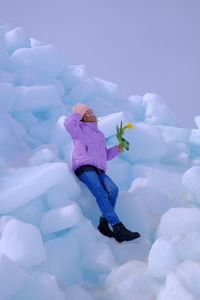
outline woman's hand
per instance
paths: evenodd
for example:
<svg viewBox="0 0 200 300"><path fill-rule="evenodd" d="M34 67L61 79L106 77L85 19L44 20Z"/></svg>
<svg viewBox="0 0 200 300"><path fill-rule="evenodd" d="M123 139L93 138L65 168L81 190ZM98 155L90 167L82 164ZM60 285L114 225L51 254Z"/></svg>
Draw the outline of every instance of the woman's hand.
<svg viewBox="0 0 200 300"><path fill-rule="evenodd" d="M122 153L123 151L124 153L124 148L127 150L129 150L129 142L122 138L121 142L120 143L119 145L118 143L118 147Z"/></svg>
<svg viewBox="0 0 200 300"><path fill-rule="evenodd" d="M121 144L118 144L117 147L119 148L120 152L121 152L125 151L122 149L124 148L119 145Z"/></svg>

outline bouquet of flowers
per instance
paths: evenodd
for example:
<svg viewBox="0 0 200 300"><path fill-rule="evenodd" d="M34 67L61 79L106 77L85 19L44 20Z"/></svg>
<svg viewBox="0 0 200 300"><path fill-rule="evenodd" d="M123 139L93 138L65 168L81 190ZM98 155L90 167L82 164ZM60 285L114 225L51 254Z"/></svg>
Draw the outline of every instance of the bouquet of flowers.
<svg viewBox="0 0 200 300"><path fill-rule="evenodd" d="M126 150L129 150L129 145L130 145L128 141L125 139L123 137L124 132L126 128L132 128L134 127L133 124L132 124L128 122L127 121L125 126L122 126L122 122L121 120L120 127L117 125L116 128L116 136L119 142L120 151L123 152L125 147Z"/></svg>

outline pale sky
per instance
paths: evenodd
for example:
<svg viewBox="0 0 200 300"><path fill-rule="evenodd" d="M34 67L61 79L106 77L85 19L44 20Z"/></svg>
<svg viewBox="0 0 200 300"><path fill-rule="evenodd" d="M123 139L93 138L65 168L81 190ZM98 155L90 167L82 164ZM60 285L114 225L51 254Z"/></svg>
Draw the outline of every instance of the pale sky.
<svg viewBox="0 0 200 300"><path fill-rule="evenodd" d="M133 95L143 95L148 92L159 94L167 103L170 108L175 112L178 126L196 128L193 120L195 115L200 115L200 0L0 0L0 18L8 23L11 29L18 27L23 27L29 37L33 37L45 43L53 43L65 57L69 64L85 64L90 76L99 77L118 84L122 95L126 97Z"/></svg>

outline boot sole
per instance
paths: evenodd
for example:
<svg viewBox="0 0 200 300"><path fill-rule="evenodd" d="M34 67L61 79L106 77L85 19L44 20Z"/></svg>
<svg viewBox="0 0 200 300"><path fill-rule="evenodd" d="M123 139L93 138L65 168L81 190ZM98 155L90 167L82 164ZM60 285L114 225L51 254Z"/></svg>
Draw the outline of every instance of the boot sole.
<svg viewBox="0 0 200 300"><path fill-rule="evenodd" d="M124 238L126 237L122 238L117 238L115 237L116 240L120 243L124 241L133 241L141 237L142 236L136 236L138 237L130 238Z"/></svg>

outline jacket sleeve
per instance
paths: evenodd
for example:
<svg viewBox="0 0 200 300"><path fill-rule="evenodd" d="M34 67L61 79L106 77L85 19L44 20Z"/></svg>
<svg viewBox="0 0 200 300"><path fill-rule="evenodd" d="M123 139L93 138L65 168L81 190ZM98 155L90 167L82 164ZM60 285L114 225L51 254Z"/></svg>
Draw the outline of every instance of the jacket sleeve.
<svg viewBox="0 0 200 300"><path fill-rule="evenodd" d="M106 150L107 160L111 160L112 159L121 153L121 152L118 146L116 145L108 149L106 147Z"/></svg>
<svg viewBox="0 0 200 300"><path fill-rule="evenodd" d="M75 113L72 114L65 118L64 122L64 126L65 128L71 136L73 138L78 138L81 134L80 121L82 117L81 114Z"/></svg>

